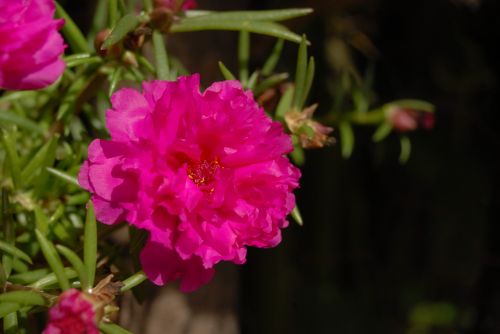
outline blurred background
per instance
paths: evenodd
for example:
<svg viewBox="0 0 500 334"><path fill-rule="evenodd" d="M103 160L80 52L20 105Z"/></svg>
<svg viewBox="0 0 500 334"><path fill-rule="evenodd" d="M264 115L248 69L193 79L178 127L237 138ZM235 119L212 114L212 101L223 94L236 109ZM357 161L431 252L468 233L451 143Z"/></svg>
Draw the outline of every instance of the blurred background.
<svg viewBox="0 0 500 334"><path fill-rule="evenodd" d="M283 241L277 248L264 250L250 249L246 265L221 264L213 282L193 294L181 295L175 287L150 288L146 299L141 305L128 295L122 299L120 322L137 333L245 334L293 333L500 333L500 183L499 92L500 49L496 45L500 40L500 0L427 0L411 1L389 0L274 0L244 1L198 0L200 9L224 10L311 7L316 10L313 15L286 23L295 31L306 34L312 43L310 51L316 58L317 72L310 101L320 103L316 117L326 119L337 103L339 83L345 84L342 78L370 77L370 102L375 105L402 98L418 98L436 104L435 129L410 133L413 149L409 161L403 165L398 162L399 140L394 133L377 145L372 142L373 127L355 128L356 143L351 158L342 159L338 145L306 152L301 188L296 192L304 220L304 227L293 224L283 232ZM200 72L206 83L222 79L216 63L221 59L231 68L236 69L237 34L229 32L206 32L173 35L168 46L191 72ZM84 28L89 26L96 0L66 1L66 8ZM274 43L272 38L252 37L252 65L261 67ZM287 44L280 68L294 71L297 45Z"/></svg>

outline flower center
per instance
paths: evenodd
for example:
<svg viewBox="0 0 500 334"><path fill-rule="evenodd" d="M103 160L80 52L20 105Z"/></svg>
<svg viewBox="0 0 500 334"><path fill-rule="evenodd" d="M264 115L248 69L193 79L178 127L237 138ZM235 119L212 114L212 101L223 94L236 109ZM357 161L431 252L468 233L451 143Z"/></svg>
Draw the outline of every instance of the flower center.
<svg viewBox="0 0 500 334"><path fill-rule="evenodd" d="M187 172L188 176L197 186L202 187L209 185L214 181L216 172L221 167L218 159L210 161L208 160L204 160L197 162L192 163L188 165Z"/></svg>

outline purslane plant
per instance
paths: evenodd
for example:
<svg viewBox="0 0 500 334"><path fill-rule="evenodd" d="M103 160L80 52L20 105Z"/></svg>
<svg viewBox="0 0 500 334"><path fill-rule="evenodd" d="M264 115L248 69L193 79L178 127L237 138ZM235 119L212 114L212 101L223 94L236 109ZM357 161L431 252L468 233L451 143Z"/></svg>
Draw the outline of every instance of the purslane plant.
<svg viewBox="0 0 500 334"><path fill-rule="evenodd" d="M194 0L99 1L90 35L85 37L63 7L51 0L0 0L0 124L1 134L0 167L0 255L0 316L6 333L17 333L30 317L44 317L46 326L35 331L47 333L128 333L110 320L118 308L116 297L148 280L160 285L179 279L182 291L193 291L213 278L215 265L222 260L243 265L248 247L274 247L281 241L281 230L288 225L287 216L303 224L293 192L299 185L300 172L287 157L300 165L303 161L303 149L323 147L334 142L330 135L333 130L312 118L317 105L307 105L315 73L315 59L307 56L308 39L291 31L280 22L309 14L311 9L220 12L197 10ZM214 83L207 88L200 87L199 74L185 73L181 59L171 58L164 44L169 34L202 30L226 30L239 32L237 76L220 61L218 65L225 80ZM378 112L366 123L382 126L388 122L401 131L411 131L424 119L403 105L400 109ZM270 36L278 40L266 62L252 72L249 66L251 33ZM288 72L277 73L275 69L285 42L298 44L297 66L293 83ZM111 245L106 236L130 224L128 251ZM343 118L342 123L362 124L362 116L353 113L351 119Z"/></svg>

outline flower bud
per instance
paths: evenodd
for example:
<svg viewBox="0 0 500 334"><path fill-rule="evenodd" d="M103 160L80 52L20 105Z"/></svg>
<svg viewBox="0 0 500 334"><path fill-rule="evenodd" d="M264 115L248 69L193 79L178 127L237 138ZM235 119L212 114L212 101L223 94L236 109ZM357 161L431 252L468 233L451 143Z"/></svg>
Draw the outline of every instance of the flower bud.
<svg viewBox="0 0 500 334"><path fill-rule="evenodd" d="M96 311L92 297L75 289L69 289L60 295L56 304L49 310L49 320L47 326L41 334L74 334L79 333L98 334Z"/></svg>
<svg viewBox="0 0 500 334"><path fill-rule="evenodd" d="M328 136L333 130L333 128L327 127L312 119L313 114L317 107L317 103L307 108L300 112L294 110L290 111L285 114L285 121L290 130L293 134L297 135L302 148L320 148L334 143L334 139Z"/></svg>
<svg viewBox="0 0 500 334"><path fill-rule="evenodd" d="M102 46L107 37L111 34L111 29L107 29L103 30L98 33L97 34L94 40L94 46L97 53L98 54L102 57L106 57L115 58L119 57L122 51L122 46L119 44L114 44L110 46L110 47L106 49L102 49Z"/></svg>
<svg viewBox="0 0 500 334"><path fill-rule="evenodd" d="M110 314L116 312L117 308L113 303L115 296L119 294L122 283L116 282L112 282L113 275L109 275L98 283L95 288L87 292L82 292L76 289L70 289L62 293L59 297L56 303L49 311L49 319L46 327L42 334L78 334L82 333L91 334L99 334L98 325L103 318L107 320Z"/></svg>
<svg viewBox="0 0 500 334"><path fill-rule="evenodd" d="M409 132L417 130L419 128L423 128L427 130L432 129L434 125L434 114L429 112L425 112L413 109L407 108L403 108L398 106L394 106L386 110L386 116L389 122L393 127L396 131L403 132Z"/></svg>
<svg viewBox="0 0 500 334"><path fill-rule="evenodd" d="M168 33L172 24L174 20L174 12L172 9L165 7L158 7L153 10L150 16L151 18L151 25L158 30L164 33Z"/></svg>

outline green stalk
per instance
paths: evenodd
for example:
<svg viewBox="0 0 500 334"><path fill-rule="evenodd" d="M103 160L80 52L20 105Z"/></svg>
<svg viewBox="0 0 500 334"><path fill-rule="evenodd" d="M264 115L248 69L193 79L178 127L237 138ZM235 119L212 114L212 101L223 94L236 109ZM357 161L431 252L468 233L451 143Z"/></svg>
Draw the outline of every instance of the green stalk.
<svg viewBox="0 0 500 334"><path fill-rule="evenodd" d="M144 10L148 12L151 11L153 6L152 5L152 1L150 0L143 0Z"/></svg>
<svg viewBox="0 0 500 334"><path fill-rule="evenodd" d="M62 32L66 38L72 49L74 53L90 53L90 49L84 36L78 27L71 18L65 10L56 1L56 16L65 20L65 23L62 29Z"/></svg>
<svg viewBox="0 0 500 334"><path fill-rule="evenodd" d="M169 66L165 43L162 34L158 31L154 31L152 36L153 42L153 46L157 71L157 78L161 80L168 80L170 71Z"/></svg>
<svg viewBox="0 0 500 334"><path fill-rule="evenodd" d="M113 28L118 20L119 13L118 15L118 1L116 0L109 0L109 26Z"/></svg>
<svg viewBox="0 0 500 334"><path fill-rule="evenodd" d="M94 284L96 267L97 253L97 229L96 222L93 205L90 201L88 204L87 213L85 224L84 239L84 263L87 274L88 282L86 288L91 288Z"/></svg>
<svg viewBox="0 0 500 334"><path fill-rule="evenodd" d="M239 35L238 48L239 75L239 78L245 88L247 85L249 73L248 62L249 64L250 42L250 35L248 31L240 31Z"/></svg>
<svg viewBox="0 0 500 334"><path fill-rule="evenodd" d="M123 285L120 292L124 292L129 290L140 284L146 280L147 278L146 274L141 270L123 281Z"/></svg>

